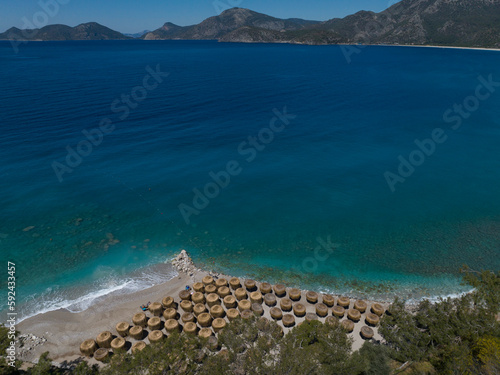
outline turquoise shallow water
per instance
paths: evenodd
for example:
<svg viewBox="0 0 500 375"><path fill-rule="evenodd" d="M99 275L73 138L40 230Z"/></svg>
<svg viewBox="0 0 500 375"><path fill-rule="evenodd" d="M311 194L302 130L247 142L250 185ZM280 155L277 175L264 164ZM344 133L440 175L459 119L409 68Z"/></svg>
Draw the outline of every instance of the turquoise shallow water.
<svg viewBox="0 0 500 375"><path fill-rule="evenodd" d="M500 93L494 88L487 99L473 101L480 76L500 81L499 54L495 52L422 48L366 47L348 63L339 47L226 44L211 42L131 42L79 42L29 43L15 55L8 42L0 42L0 167L2 204L0 210L0 261L17 263L18 299L23 317L49 309L68 306L73 312L86 308L97 296L113 291L129 292L168 280L173 274L170 268L157 266L184 247L203 266L232 274L373 298L416 298L457 293L467 289L459 284L458 269L465 263L476 269L500 269L500 206L499 187ZM417 147L414 141L428 139L438 127L448 136L393 193L383 176L388 171L397 173L400 155L407 159ZM58 179L52 163L66 163L67 145L74 149L104 119L110 119L115 126L80 164ZM232 177L226 185L207 201L199 200L197 212L185 222L178 205L194 206L195 189L202 191L213 179L210 174L225 170L231 161ZM130 95L157 66L169 75L140 102L131 102L129 116L121 121L122 95ZM458 130L442 118L448 109L464 102L475 111L468 111ZM271 120L285 109L290 116L285 123ZM257 145L248 137L260 137Z"/></svg>

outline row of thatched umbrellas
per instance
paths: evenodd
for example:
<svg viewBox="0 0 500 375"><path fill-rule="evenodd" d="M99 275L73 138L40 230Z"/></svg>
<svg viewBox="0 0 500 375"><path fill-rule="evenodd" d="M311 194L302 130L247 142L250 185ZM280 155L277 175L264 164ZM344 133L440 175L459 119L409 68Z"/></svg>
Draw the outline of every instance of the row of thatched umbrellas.
<svg viewBox="0 0 500 375"><path fill-rule="evenodd" d="M347 315L347 319L342 321L343 327L349 332L354 331L354 323L361 320L362 314L366 312L365 321L367 325L362 327L360 333L363 338L370 339L375 334L370 326L377 326L380 318L385 311L382 305L374 302L369 310L366 301L356 300L350 309L351 301L348 297L339 297L336 305L334 296L326 294L321 296L321 303L317 292L308 291L305 296L306 302L301 302L302 292L295 288L287 290L284 285L278 284L273 286L268 283L261 283L258 287L255 281L247 279L242 285L238 278L225 279L221 278L215 280L210 276L205 276L202 281L193 284L192 290L184 290L179 293L179 304L170 296L163 298L162 302L155 302L149 305L149 311L153 316L148 318L145 313L136 313L132 319L132 326L127 322L119 322L115 328L119 336L115 337L110 331L101 332L96 339L85 340L80 347L82 355L93 356L97 360L104 361L110 355L109 348L114 352L126 352L130 345L126 340L127 335L137 341L131 348L133 353L145 348L146 327L150 331L147 337L150 343L159 342L164 338L163 327L168 335L175 331L182 331L189 334L197 334L207 338L222 330L227 324L225 317L229 322L239 317L246 319L254 315L262 316L264 312L263 304L267 305L271 317L276 321L281 321L283 326L289 328L295 326L295 317L307 320L315 320L319 318L326 318L326 322L335 322ZM306 313L306 304L314 305L316 313ZM183 313L179 315L178 306ZM330 308L333 314L328 316Z"/></svg>

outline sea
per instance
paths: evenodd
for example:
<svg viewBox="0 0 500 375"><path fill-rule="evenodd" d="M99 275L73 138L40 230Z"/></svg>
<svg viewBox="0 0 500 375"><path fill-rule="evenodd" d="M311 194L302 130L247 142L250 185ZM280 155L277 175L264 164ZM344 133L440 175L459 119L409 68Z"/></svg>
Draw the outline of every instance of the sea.
<svg viewBox="0 0 500 375"><path fill-rule="evenodd" d="M0 248L1 321L6 320L9 262L15 264L15 302L19 320L62 307L78 313L112 293L130 293L168 281L177 274L168 262L184 248L201 268L231 275L355 297L388 300L398 297L408 301L457 295L471 289L460 280L464 264L475 270L500 271L500 51L382 46L318 46L275 44L229 44L212 41L104 41L30 42L14 48L9 41L0 42Z"/></svg>

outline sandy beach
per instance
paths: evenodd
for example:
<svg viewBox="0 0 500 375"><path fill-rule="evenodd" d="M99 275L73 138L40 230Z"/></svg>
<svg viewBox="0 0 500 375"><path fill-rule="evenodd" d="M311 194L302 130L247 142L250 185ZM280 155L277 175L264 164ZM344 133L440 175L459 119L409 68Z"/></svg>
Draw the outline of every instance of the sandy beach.
<svg viewBox="0 0 500 375"><path fill-rule="evenodd" d="M167 282L133 294L104 297L100 302L81 312L75 313L62 309L34 316L21 322L17 327L21 334L33 335L46 341L33 346L25 345L19 352L19 358L28 362L35 362L43 352L49 351L51 357L56 364L66 366L82 357L79 350L80 344L87 339L96 338L100 332L109 331L116 335L115 325L119 322L124 321L131 322L134 314L141 312L140 305L149 302L161 302L164 297L172 296L176 302L180 301L179 292L185 289L186 284L191 286L196 282L200 282L209 273L193 268L186 273L180 270L178 275ZM353 338L353 350L359 349L364 341L360 334L361 327L365 325L365 317L368 312L373 301L366 301L368 306L367 310L355 325L354 331L348 335ZM303 289L301 300L306 306L306 313L315 313L315 306L306 302L305 292ZM263 316L271 320L270 308L263 303L264 312ZM375 326L374 331L374 340L382 340ZM305 317L295 317L296 325L303 321ZM218 275L214 277L230 279L230 276ZM132 344L137 341L127 336L127 340ZM91 358L88 363L98 363L95 359ZM328 308L328 316L332 316L332 309ZM317 317L320 321L324 322L326 318ZM285 335L291 328L284 328ZM153 316L149 311L145 313L149 317ZM381 303L386 309L388 304ZM355 300L351 300L351 309ZM347 320L346 315L340 321ZM241 279L242 286L245 280ZM277 323L282 325L281 320ZM148 343L147 337L144 341ZM261 285L257 281L257 286Z"/></svg>

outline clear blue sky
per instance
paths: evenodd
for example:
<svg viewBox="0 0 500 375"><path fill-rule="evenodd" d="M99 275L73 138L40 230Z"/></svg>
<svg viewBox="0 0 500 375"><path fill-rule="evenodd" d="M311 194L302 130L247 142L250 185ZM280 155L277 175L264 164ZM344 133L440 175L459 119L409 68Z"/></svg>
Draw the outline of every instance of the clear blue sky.
<svg viewBox="0 0 500 375"><path fill-rule="evenodd" d="M140 0L0 0L0 33L13 26L23 28L23 16L33 23L34 16L38 14L39 24L65 24L71 26L75 26L81 23L95 21L118 31L128 33L135 33L146 29L153 30L161 26L166 22L172 22L179 25L189 25L198 23L207 18L218 14L219 10L238 6L281 18L299 18L319 20L325 20L337 17L343 17L361 10L381 11L398 1L394 0ZM41 5L45 3L54 3L59 5L59 9L55 11L44 11ZM48 14L48 22L39 11Z"/></svg>

